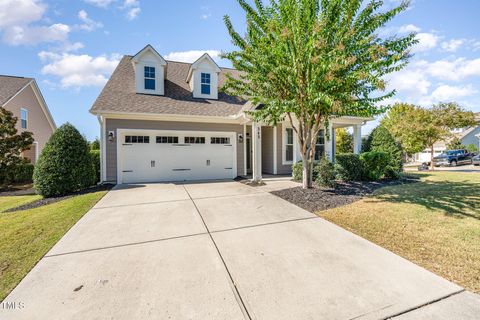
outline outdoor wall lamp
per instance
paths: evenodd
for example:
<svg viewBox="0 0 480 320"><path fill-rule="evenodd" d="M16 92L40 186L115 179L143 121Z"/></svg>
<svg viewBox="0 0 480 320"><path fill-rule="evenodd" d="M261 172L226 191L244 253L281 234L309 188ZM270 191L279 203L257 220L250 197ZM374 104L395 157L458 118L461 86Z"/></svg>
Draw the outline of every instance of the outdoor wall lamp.
<svg viewBox="0 0 480 320"><path fill-rule="evenodd" d="M238 134L238 141L239 143L243 143L244 137L243 139L243 134Z"/></svg>
<svg viewBox="0 0 480 320"><path fill-rule="evenodd" d="M113 142L114 138L115 138L115 134L114 131L109 131L108 134L108 140L109 142Z"/></svg>

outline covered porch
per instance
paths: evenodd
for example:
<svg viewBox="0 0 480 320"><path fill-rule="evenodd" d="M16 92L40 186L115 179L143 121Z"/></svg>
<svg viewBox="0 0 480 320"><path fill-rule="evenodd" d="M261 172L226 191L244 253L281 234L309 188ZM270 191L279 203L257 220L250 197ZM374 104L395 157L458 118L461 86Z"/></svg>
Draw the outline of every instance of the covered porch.
<svg viewBox="0 0 480 320"><path fill-rule="evenodd" d="M291 175L292 171L292 165L302 160L297 135L289 122L284 122L280 123L276 126L270 126L262 123L250 121L244 124L244 135L245 139L244 148L244 176L255 181L260 181L266 175L270 176L275 175ZM358 154L361 152L362 137L362 126L371 118L349 117L341 117L330 120L328 127L319 131L317 139L315 159L318 160L324 156L331 161L334 162L336 140L335 129L340 128L352 128L353 134L353 147L352 152Z"/></svg>

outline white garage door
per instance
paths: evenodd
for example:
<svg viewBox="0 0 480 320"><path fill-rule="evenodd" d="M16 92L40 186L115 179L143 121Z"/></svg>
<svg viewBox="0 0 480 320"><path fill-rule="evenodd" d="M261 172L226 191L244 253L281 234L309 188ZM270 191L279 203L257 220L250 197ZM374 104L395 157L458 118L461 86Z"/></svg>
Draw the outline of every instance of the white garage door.
<svg viewBox="0 0 480 320"><path fill-rule="evenodd" d="M232 132L204 132L198 131L194 132L180 131L136 131L122 131L119 135L118 155L119 177L119 183L174 181L220 179L230 179L236 177L235 153L236 141L236 134Z"/></svg>

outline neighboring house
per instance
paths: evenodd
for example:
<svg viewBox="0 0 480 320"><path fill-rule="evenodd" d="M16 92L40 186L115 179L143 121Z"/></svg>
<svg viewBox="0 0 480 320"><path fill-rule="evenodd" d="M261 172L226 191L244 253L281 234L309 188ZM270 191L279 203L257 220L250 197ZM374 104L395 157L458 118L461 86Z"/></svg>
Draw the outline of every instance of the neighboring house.
<svg viewBox="0 0 480 320"><path fill-rule="evenodd" d="M18 132L28 131L33 133L34 142L31 148L23 152L24 157L30 159L32 163L35 163L48 140L56 128L56 126L43 97L36 83L35 79L21 77L0 75L0 106L12 112L18 118L17 125Z"/></svg>
<svg viewBox="0 0 480 320"><path fill-rule="evenodd" d="M480 149L480 113L476 113L475 118L477 121L477 125L472 127L466 128L457 129L452 132L455 136L459 138L462 145L467 146L471 144L475 145L476 147ZM421 152L414 155L413 157L413 161L418 162L431 162L431 151L429 147ZM434 156L438 156L447 149L448 141L440 141L434 144Z"/></svg>
<svg viewBox="0 0 480 320"><path fill-rule="evenodd" d="M291 165L301 159L295 133L288 122L279 123L276 127L253 122L245 112L262 106L253 106L240 98L231 96L219 91L225 81L227 72L235 77L237 73L234 69L220 68L207 53L192 64L165 60L152 46L148 45L134 56L124 56L89 112L98 117L101 129L101 174L103 182L125 183L235 178L253 173L254 177L261 178L261 174L291 174ZM369 118L339 117L329 121L328 135L322 130L318 138L317 158L324 154L331 158L334 153L334 127L354 127L355 152L361 152L361 127Z"/></svg>

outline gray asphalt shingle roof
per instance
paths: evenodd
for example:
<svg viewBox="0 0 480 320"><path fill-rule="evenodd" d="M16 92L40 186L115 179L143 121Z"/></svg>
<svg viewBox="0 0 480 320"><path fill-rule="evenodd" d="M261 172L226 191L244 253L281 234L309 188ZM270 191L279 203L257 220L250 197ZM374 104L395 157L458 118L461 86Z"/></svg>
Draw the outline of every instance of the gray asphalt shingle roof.
<svg viewBox="0 0 480 320"><path fill-rule="evenodd" d="M34 79L28 78L12 76L8 76L0 75L0 106L2 106L11 98L31 81Z"/></svg>
<svg viewBox="0 0 480 320"><path fill-rule="evenodd" d="M136 93L134 68L131 62L132 56L124 56L115 70L99 96L90 110L93 113L98 113L105 112L161 114L178 115L211 116L226 117L236 115L240 111L245 103L244 100L219 92L218 100L194 98L188 83L186 81L188 72L191 64L179 62L167 61L167 73L165 81L165 95L163 96ZM219 86L221 87L225 81L225 73L230 73L235 75L236 71L231 69L222 68L219 77Z"/></svg>

